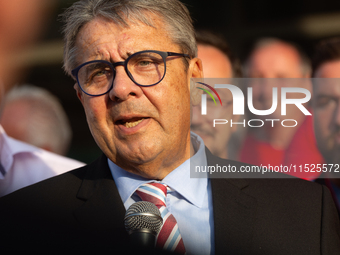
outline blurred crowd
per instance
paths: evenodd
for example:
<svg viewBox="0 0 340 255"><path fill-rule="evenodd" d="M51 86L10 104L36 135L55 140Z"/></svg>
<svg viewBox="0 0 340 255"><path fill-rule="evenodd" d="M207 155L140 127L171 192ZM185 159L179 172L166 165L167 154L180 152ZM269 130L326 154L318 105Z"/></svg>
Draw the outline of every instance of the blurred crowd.
<svg viewBox="0 0 340 255"><path fill-rule="evenodd" d="M207 115L201 115L200 105L193 110L192 131L200 135L209 149L218 156L235 160L255 165L276 168L284 166L291 167L287 174L324 184L330 189L339 210L340 192L339 172L340 156L340 78L340 53L340 38L328 38L321 41L316 45L312 56L308 56L297 44L277 38L262 38L255 42L249 55L240 68L240 62L230 48L226 40L222 35L208 31L197 31L198 57L202 59L205 78L226 78L222 82L234 84L238 84L245 94L252 99L253 108L260 111L274 109L269 113L261 116L249 111L243 116L233 114L233 96L229 90L216 89L223 102L223 106L213 108L214 104L207 104L208 111ZM311 115L306 114L293 104L287 106L285 115L282 115L281 89L287 87L296 87L305 89L312 93L311 99L302 105ZM286 95L288 99L301 99L303 94L297 92ZM226 120L213 126L213 119ZM222 81L215 79L205 79L213 83ZM291 121L292 125L284 124L284 120ZM247 93L252 88L252 94Z"/></svg>

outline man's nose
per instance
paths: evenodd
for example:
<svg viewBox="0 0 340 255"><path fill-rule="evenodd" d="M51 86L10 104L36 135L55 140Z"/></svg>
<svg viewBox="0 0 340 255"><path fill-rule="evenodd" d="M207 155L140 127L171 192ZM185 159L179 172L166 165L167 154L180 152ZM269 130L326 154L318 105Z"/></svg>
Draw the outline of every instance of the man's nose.
<svg viewBox="0 0 340 255"><path fill-rule="evenodd" d="M134 83L127 74L123 66L117 66L116 69L116 73L113 82L113 86L110 92L109 93L109 97L110 97L112 101L124 101L130 98L131 97L138 97L142 95L143 93L141 87Z"/></svg>
<svg viewBox="0 0 340 255"><path fill-rule="evenodd" d="M263 83L261 87L262 91L261 92L264 99L273 101L273 99L277 97L274 96L278 94L276 92L275 94L275 89L274 89L275 87L277 92L277 84L276 80L272 79L263 79Z"/></svg>

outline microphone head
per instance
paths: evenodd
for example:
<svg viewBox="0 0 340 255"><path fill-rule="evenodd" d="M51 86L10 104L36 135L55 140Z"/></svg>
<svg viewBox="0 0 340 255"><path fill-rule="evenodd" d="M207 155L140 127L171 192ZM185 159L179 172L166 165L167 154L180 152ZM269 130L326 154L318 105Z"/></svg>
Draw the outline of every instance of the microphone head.
<svg viewBox="0 0 340 255"><path fill-rule="evenodd" d="M131 205L127 211L125 215L124 222L126 230L130 234L136 232L148 232L156 236L160 230L163 224L163 220L159 210L153 203L145 201L140 201Z"/></svg>

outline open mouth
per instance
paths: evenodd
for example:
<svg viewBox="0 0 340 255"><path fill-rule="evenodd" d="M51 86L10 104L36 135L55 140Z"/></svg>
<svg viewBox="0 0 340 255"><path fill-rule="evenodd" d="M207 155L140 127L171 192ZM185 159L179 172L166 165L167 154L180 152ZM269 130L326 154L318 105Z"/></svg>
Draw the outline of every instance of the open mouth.
<svg viewBox="0 0 340 255"><path fill-rule="evenodd" d="M121 120L117 121L117 124L123 125L128 128L131 128L137 125L142 122L145 118L132 118L134 119L126 120Z"/></svg>

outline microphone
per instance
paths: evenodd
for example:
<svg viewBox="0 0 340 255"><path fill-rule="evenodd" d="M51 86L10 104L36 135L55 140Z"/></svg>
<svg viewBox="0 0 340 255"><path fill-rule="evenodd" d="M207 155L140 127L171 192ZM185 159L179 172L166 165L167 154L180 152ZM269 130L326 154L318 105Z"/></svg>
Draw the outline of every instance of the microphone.
<svg viewBox="0 0 340 255"><path fill-rule="evenodd" d="M132 244L142 247L147 248L154 248L156 241L156 237L161 228L163 224L163 220L159 210L153 203L145 201L141 201L135 203L130 206L125 215L124 221L125 227L130 236L130 240Z"/></svg>

